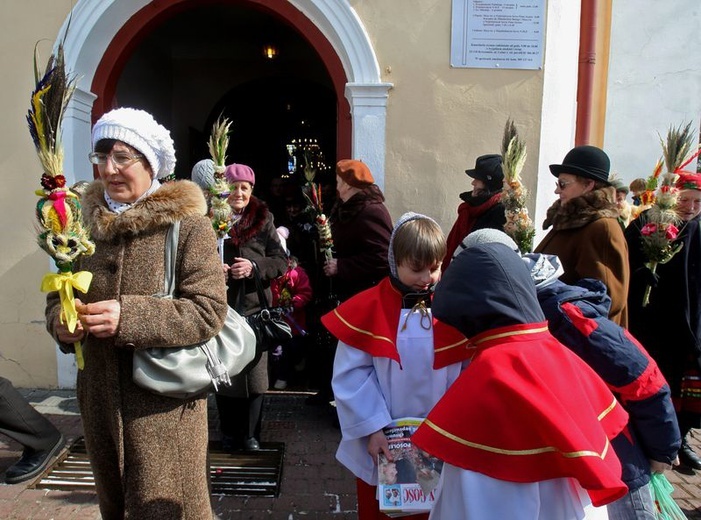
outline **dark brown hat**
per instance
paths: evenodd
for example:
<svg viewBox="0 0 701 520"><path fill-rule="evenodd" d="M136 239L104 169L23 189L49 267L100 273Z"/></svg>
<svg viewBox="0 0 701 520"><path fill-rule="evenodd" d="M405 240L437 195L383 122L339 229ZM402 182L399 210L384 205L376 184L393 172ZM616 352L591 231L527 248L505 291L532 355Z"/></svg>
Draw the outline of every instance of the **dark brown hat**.
<svg viewBox="0 0 701 520"><path fill-rule="evenodd" d="M609 184L610 160L608 156L604 151L597 147L589 145L578 146L569 151L565 157L562 164L553 164L549 166L552 174L557 177L562 173L568 173L596 181L600 181Z"/></svg>
<svg viewBox="0 0 701 520"><path fill-rule="evenodd" d="M336 174L349 185L358 188L364 188L370 185L374 184L374 179L368 167L361 161L356 160L347 159L338 161L336 168Z"/></svg>

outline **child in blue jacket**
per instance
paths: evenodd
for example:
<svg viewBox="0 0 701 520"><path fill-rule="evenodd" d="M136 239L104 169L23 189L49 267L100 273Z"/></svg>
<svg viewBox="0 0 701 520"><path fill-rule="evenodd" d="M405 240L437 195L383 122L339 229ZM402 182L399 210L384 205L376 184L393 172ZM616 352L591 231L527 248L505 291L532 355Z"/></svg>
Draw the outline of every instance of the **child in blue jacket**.
<svg viewBox="0 0 701 520"><path fill-rule="evenodd" d="M526 254L521 256L526 263L536 284L537 296L552 335L586 362L607 384L629 414L629 426L611 442L623 468L622 479L629 488L629 494L607 506L611 518L636 520L654 518L654 505L649 484L651 472L661 472L671 468L681 444L681 437L671 398L669 386L654 361L639 342L625 329L608 319L610 300L603 283L594 279L582 279L575 285L568 285L558 279L564 271L556 255ZM518 248L509 236L501 231L486 229L473 232L464 239L461 250L485 242L501 242L518 252Z"/></svg>

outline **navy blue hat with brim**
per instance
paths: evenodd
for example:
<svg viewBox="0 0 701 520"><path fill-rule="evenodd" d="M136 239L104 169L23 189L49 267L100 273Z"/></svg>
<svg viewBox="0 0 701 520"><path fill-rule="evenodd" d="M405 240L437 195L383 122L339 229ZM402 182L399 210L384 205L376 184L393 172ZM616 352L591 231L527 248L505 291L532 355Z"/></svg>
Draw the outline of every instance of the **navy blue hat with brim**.
<svg viewBox="0 0 701 520"><path fill-rule="evenodd" d="M562 164L553 164L549 166L551 173L557 177L563 173L573 174L581 177L609 184L610 160L608 156L604 151L597 147L589 145L578 146L569 151L565 157Z"/></svg>
<svg viewBox="0 0 701 520"><path fill-rule="evenodd" d="M464 170L466 174L471 177L480 180L485 183L490 192L495 192L500 191L503 187L503 181L504 177L502 165L502 159L501 155L495 154L490 154L481 156L476 159L475 169Z"/></svg>

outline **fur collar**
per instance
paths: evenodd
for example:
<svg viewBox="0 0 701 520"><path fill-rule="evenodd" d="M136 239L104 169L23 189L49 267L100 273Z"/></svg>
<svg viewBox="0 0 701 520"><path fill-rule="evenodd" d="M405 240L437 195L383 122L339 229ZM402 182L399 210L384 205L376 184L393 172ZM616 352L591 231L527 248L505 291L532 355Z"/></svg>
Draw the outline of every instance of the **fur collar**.
<svg viewBox="0 0 701 520"><path fill-rule="evenodd" d="M564 207L559 199L549 208L542 229L548 229L551 225L554 231L580 228L596 220L603 218L618 218L619 212L615 199L615 187L597 189L572 199Z"/></svg>
<svg viewBox="0 0 701 520"><path fill-rule="evenodd" d="M108 209L104 197L104 187L99 179L90 184L82 198L83 217L90 230L91 237L100 241L109 241L121 236L136 236L166 226L190 216L206 214L207 206L202 190L193 182L186 180L171 181L163 184L157 191L134 204L132 208L120 214L115 214Z"/></svg>
<svg viewBox="0 0 701 520"><path fill-rule="evenodd" d="M250 200L244 211L242 216L229 232L230 238L227 242L239 246L246 243L260 232L266 224L269 212L267 205L261 200L254 196L251 196Z"/></svg>

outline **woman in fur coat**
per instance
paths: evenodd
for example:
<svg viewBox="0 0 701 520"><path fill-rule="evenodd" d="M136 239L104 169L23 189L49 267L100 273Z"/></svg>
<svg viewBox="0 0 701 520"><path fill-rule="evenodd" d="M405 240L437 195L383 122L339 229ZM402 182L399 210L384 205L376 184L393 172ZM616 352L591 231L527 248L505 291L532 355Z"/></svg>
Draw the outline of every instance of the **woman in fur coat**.
<svg viewBox="0 0 701 520"><path fill-rule="evenodd" d="M102 116L93 128L91 162L96 165L100 177L87 188L82 199L84 220L96 245L95 255L83 257L78 268L94 275L88 291L75 299L80 323L72 334L62 322L58 293L49 293L46 315L48 328L65 352L76 340L84 343L84 368L77 373L77 392L87 448L93 470L102 518L108 520L130 518L211 520L207 458L208 434L206 393L184 400L156 395L137 386L132 379L133 351L151 347L176 347L205 341L219 332L227 313L226 290L216 249L216 238L206 214L206 203L200 188L187 180L162 184L157 180L171 174L176 160L169 132L144 111L121 107ZM177 298L169 299L154 296L164 290L164 255L167 231L175 221L181 221L176 268Z"/></svg>
<svg viewBox="0 0 701 520"><path fill-rule="evenodd" d="M229 305L243 315L252 314L261 308L253 273L253 262L256 263L263 286L268 306L272 300L270 281L284 273L287 268L287 257L278 237L272 214L264 202L252 195L255 182L255 174L251 168L242 164L231 164L226 168L225 176L231 188L231 192L228 201L232 208L235 221L224 244L224 270L227 276ZM235 378L232 387L219 391L216 395L216 400L222 436L222 445L225 450L239 449L258 450L262 418L263 396L269 387L267 353L264 351L252 370Z"/></svg>
<svg viewBox="0 0 701 520"><path fill-rule="evenodd" d="M550 165L550 171L557 177L555 193L560 197L548 210L543 229L552 228L535 249L535 253L544 253L558 256L565 271L561 279L564 283L573 284L584 278L594 278L604 283L611 299L609 318L623 327L627 326L627 300L630 275L628 260L628 247L621 227L618 221L619 211L616 201L615 188L611 186L608 179L610 166L609 158L603 150L593 146L578 146L569 151L561 165Z"/></svg>

